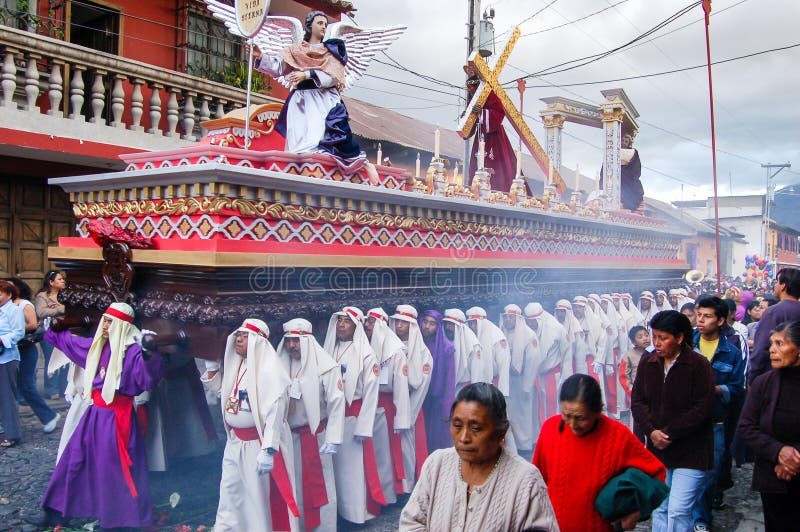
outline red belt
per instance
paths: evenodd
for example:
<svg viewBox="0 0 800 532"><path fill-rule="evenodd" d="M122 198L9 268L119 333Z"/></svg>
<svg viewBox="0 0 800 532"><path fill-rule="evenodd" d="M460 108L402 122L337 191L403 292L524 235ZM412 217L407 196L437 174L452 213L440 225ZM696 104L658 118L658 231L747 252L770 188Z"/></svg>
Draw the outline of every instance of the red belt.
<svg viewBox="0 0 800 532"><path fill-rule="evenodd" d="M561 371L562 367L561 364L559 364L545 373L541 378L542 385L544 389L546 405L544 411L545 419L557 414L558 410L558 384L556 380L556 374Z"/></svg>
<svg viewBox="0 0 800 532"><path fill-rule="evenodd" d="M273 468L270 475L270 506L273 528L277 530L291 530L290 522L287 509L291 511L294 516L299 518L300 513L295 500L287 468L281 452L272 454L274 461ZM231 427L237 438L243 441L261 440L256 427L243 428ZM280 499L275 495L280 494Z"/></svg>
<svg viewBox="0 0 800 532"><path fill-rule="evenodd" d="M423 410L420 410L415 423L415 438L416 478L420 477L421 468L428 456L427 440L425 426Z"/></svg>
<svg viewBox="0 0 800 532"><path fill-rule="evenodd" d="M322 433L325 428L324 419L319 425L315 435L311 431L308 424L291 430L299 435L302 466L302 487L305 522L305 530L312 530L321 524L320 508L329 503L316 433Z"/></svg>
<svg viewBox="0 0 800 532"><path fill-rule="evenodd" d="M111 403L106 403L102 397L100 389L92 389L92 398L94 406L113 410L115 421L117 445L124 479L130 491L133 498L137 498L138 494L131 475L130 470L133 462L128 451L128 446L131 435L131 425L133 402L133 397L116 393Z"/></svg>
<svg viewBox="0 0 800 532"><path fill-rule="evenodd" d="M363 447L363 459L367 488L366 506L369 513L373 515L380 515L380 507L387 504L383 493L377 466L377 462L372 438L367 438L362 441ZM345 408L345 417L357 417L360 413L363 401L359 399L354 401Z"/></svg>
<svg viewBox="0 0 800 532"><path fill-rule="evenodd" d="M390 393L379 393L378 406L385 409L389 436L390 453L392 461L395 483L395 490L398 494L403 492L402 480L406 478L404 469L402 451L402 442L401 435L394 432L394 419L396 415L396 408L393 401L393 395Z"/></svg>

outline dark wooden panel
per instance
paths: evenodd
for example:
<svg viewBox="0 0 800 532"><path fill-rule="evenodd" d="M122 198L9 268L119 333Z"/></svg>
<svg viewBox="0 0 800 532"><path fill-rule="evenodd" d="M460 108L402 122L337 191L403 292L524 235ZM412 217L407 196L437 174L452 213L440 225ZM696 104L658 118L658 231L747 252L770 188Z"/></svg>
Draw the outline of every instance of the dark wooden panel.
<svg viewBox="0 0 800 532"><path fill-rule="evenodd" d="M64 192L60 187L55 187L51 186L46 188L49 195L49 207L55 211L62 211L70 214L72 213L72 209L68 193Z"/></svg>
<svg viewBox="0 0 800 532"><path fill-rule="evenodd" d="M46 195L47 185L37 183L23 182L16 187L15 195L16 199L16 207L21 210L30 210L43 211L47 208Z"/></svg>
<svg viewBox="0 0 800 532"><path fill-rule="evenodd" d="M11 181L0 179L0 208L7 212L11 211Z"/></svg>

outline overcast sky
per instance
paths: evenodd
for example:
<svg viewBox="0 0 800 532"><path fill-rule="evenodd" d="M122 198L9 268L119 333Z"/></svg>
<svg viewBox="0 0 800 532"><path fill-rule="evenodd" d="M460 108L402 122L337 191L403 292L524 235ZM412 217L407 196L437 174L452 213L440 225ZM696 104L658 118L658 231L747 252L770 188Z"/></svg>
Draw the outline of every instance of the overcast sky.
<svg viewBox="0 0 800 532"><path fill-rule="evenodd" d="M559 87L564 84L590 82L656 73L705 63L706 53L702 6L697 7L638 44L586 66L545 77L529 79L525 99L525 112L538 118L542 97L560 96L598 104L602 99L600 90L623 87L638 111L640 130L636 142L644 166L642 176L646 194L665 200L704 199L712 192L712 164L707 71L703 68L679 73L594 85ZM777 186L800 182L800 68L800 47L713 66L719 194L733 194L763 193L767 174L760 164L793 161L796 167L775 177ZM553 0L483 0L482 8L494 6L498 53L510 28L519 23L523 34L500 78L504 82L560 63L610 50L632 40L690 4L686 1L621 0L558 0L533 18L529 18ZM404 24L408 30L388 51L404 67L454 85L463 86L466 49L467 0L354 0L357 23L369 27ZM800 43L800 3L796 0L713 0L711 23L712 62ZM435 92L458 93L457 89L434 84L394 68L373 63L368 74L427 87L419 89L366 76L347 94L454 130L464 103L456 96ZM583 175L595 175L602 159L602 130L568 123L564 131L562 165L572 168L579 162ZM561 28L542 32L605 8L604 12ZM528 124L543 145L543 127L530 119ZM508 92L517 101L517 89Z"/></svg>

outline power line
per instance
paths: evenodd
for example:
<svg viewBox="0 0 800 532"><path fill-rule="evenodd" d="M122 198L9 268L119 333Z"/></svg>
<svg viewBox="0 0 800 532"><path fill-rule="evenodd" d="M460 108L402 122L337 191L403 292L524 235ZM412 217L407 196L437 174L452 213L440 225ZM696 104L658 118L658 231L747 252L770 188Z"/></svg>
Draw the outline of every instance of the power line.
<svg viewBox="0 0 800 532"><path fill-rule="evenodd" d="M531 32L521 35L520 38L536 35L548 32L553 30L562 28L582 21L607 11L621 4L628 2L630 0L621 0L614 4L589 14L579 18L571 20L565 23L541 30Z"/></svg>
<svg viewBox="0 0 800 532"><path fill-rule="evenodd" d="M464 99L463 96L449 92L422 86L410 83L383 77L371 74L365 74L364 77L368 77L380 80L403 85L417 88L456 97L460 99Z"/></svg>
<svg viewBox="0 0 800 532"><path fill-rule="evenodd" d="M420 73L404 66L390 56L384 51L383 54L393 62L389 63L376 58L373 61L380 64L394 68L401 71L406 72L421 78L429 82L450 88L461 89L461 87L443 80L438 79L428 75Z"/></svg>
<svg viewBox="0 0 800 532"><path fill-rule="evenodd" d="M351 90L359 89L363 89L375 92L396 96L422 101L446 105L460 105L449 102L421 97L379 89L364 86L359 84L354 86Z"/></svg>
<svg viewBox="0 0 800 532"><path fill-rule="evenodd" d="M560 63L505 83L506 86L512 86L519 80L526 79L543 75L550 75L578 68L600 60L629 46L643 39L652 34L681 17L700 4L699 0L684 7L657 24L655 26L631 40L621 45L606 51ZM582 63L570 66L565 65L582 62ZM563 66L565 69L553 70Z"/></svg>
<svg viewBox="0 0 800 532"><path fill-rule="evenodd" d="M602 84L660 76L702 68L706 68L707 64L702 64L689 67L685 67L671 70L641 75L610 79L586 82L558 84L559 88ZM760 51L722 60L714 61L710 64L715 65L727 63L769 53L781 51L794 48L800 46L800 42L789 45ZM544 88L549 87L552 85L528 85L527 88ZM540 77L532 74L527 77Z"/></svg>

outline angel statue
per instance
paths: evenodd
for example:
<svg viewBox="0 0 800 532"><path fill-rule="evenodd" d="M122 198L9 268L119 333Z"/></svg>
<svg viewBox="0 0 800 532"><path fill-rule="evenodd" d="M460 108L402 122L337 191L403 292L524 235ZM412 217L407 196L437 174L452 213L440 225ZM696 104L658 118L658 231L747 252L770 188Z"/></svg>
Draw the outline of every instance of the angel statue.
<svg viewBox="0 0 800 532"><path fill-rule="evenodd" d="M379 52L385 49L405 31L405 26L374 29L366 29L342 22L329 25L327 17L322 11L311 11L303 24L292 16L268 16L261 30L253 38L253 42L262 52L255 69L266 73L291 90L276 124L276 129L286 140L285 151L295 153L326 153L344 161L349 171L356 171L363 166L371 184L378 184L378 173L354 139L349 124L349 115L340 94L364 75L372 58ZM236 22L235 8L216 0L205 0L213 15L222 20L233 34L241 35Z"/></svg>

